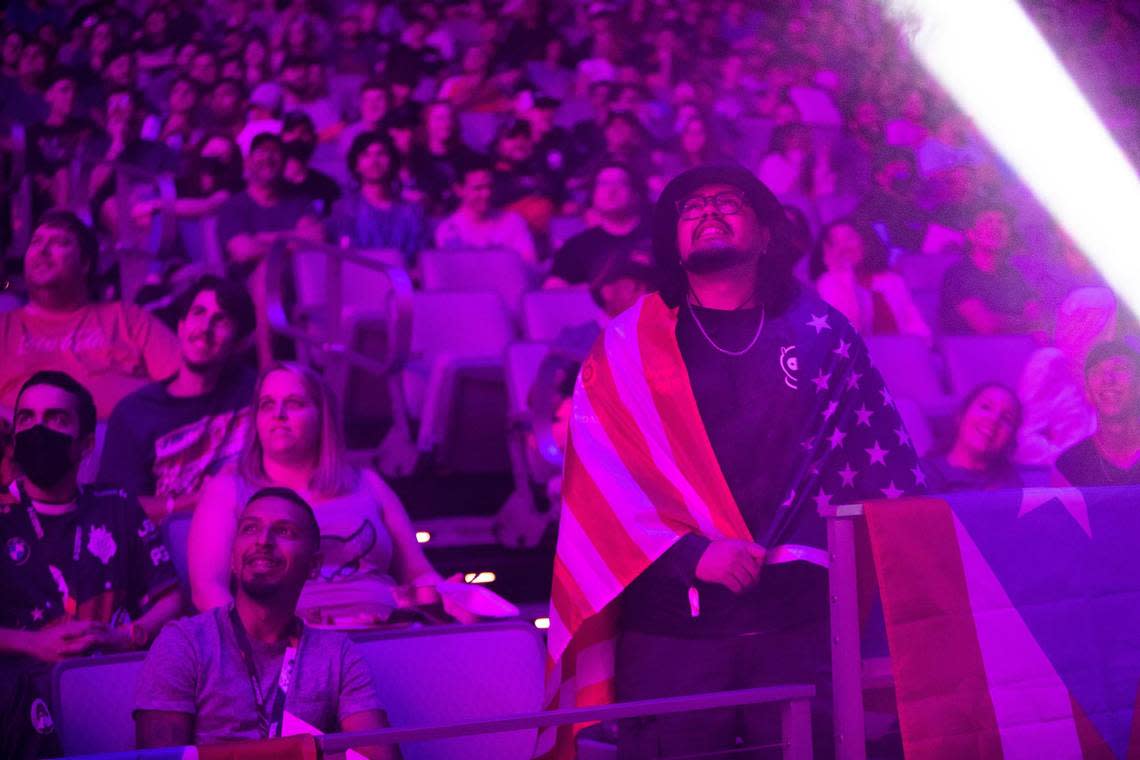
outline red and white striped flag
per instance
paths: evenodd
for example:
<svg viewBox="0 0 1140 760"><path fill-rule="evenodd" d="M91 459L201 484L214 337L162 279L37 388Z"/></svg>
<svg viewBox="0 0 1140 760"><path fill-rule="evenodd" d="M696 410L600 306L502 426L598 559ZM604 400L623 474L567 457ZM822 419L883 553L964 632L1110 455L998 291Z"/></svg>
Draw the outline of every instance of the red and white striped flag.
<svg viewBox="0 0 1140 760"><path fill-rule="evenodd" d="M622 590L684 534L694 531L711 538L752 539L717 462L702 423L675 336L676 314L655 294L618 317L594 347L583 366L574 393L551 602L546 685L547 708L608 704L614 700L614 652L617 612L615 601ZM574 726L540 733L538 754L553 757L573 757Z"/></svg>

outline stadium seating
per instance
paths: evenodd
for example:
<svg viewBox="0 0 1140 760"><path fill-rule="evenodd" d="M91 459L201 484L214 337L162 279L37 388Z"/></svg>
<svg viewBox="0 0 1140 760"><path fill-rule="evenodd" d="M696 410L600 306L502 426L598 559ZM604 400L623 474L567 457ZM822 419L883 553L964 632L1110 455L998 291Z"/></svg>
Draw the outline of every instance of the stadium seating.
<svg viewBox="0 0 1140 760"><path fill-rule="evenodd" d="M538 510L535 498L535 486L542 486L560 471L561 455L550 434L550 424L540 425L532 412L530 397L550 350L546 343L518 342L508 346L505 358L506 374L511 424L509 430L510 460L515 489L497 516L494 531L502 544L512 546L534 546L540 541L549 523L556 515Z"/></svg>
<svg viewBox="0 0 1140 760"><path fill-rule="evenodd" d="M601 312L586 287L572 287L529 292L523 296L521 317L523 336L530 341L550 341L555 339L564 328L577 326L597 319Z"/></svg>
<svg viewBox="0 0 1140 760"><path fill-rule="evenodd" d="M943 383L935 363L935 357L925 339L912 336L870 336L865 339L871 359L882 375L890 391L895 397L912 399L928 414L938 415L948 413L955 404L953 398L943 390Z"/></svg>
<svg viewBox="0 0 1140 760"><path fill-rule="evenodd" d="M410 414L420 420L418 444L421 451L427 452L444 443L448 437L461 436L470 428L461 424L458 429L453 425L461 413L473 417L467 421L483 433L477 436L487 448L482 452L495 451L503 472L509 470L506 458L506 394L502 363L506 346L514 336L514 329L501 298L496 293L424 292L414 294L410 361L405 369L403 387ZM499 404L494 402L482 393L498 394ZM474 456L480 452L469 447L467 453Z"/></svg>
<svg viewBox="0 0 1140 760"><path fill-rule="evenodd" d="M311 319L316 311L325 305L329 298L328 272L329 258L326 254L301 246L293 254L293 272L296 285L297 306L301 314ZM355 311L370 311L375 309L391 286L389 276L382 271L343 261L340 278L342 311L346 316ZM366 252L353 250L354 253L391 266L403 266L403 255L398 251L380 251Z"/></svg>
<svg viewBox="0 0 1140 760"><path fill-rule="evenodd" d="M939 340L939 348L945 360L951 387L956 395L964 396L974 388L985 383L998 382L1016 391L1022 373L1031 353L1036 349L1037 345L1032 336L1016 335L999 336L946 336Z"/></svg>
<svg viewBox="0 0 1140 760"><path fill-rule="evenodd" d="M381 700L394 727L441 724L468 718L481 718L539 711L542 706L542 684L545 656L542 638L532 625L520 622L393 631L357 636L361 653L370 666ZM53 675L54 715L66 754L125 751L134 747L134 727L131 715L137 677L142 665L143 654L131 654L70 659L57 666ZM407 760L440 760L459 757L526 758L534 747L534 730L520 731L408 745L402 752Z"/></svg>
<svg viewBox="0 0 1140 760"><path fill-rule="evenodd" d="M491 292L499 294L512 314L516 314L520 307L521 298L530 286L529 277L524 263L516 252L503 250L450 250L446 251L423 251L419 256L424 290L432 291Z"/></svg>

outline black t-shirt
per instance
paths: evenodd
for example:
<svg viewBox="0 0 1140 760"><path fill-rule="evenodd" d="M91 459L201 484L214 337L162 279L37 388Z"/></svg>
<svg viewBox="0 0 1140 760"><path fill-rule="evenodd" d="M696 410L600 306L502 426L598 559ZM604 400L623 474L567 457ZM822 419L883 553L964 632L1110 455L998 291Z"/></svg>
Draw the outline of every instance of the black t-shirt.
<svg viewBox="0 0 1140 760"><path fill-rule="evenodd" d="M317 216L313 199L285 192L272 206L262 206L254 200L247 189L230 196L219 209L216 229L219 247L224 252L230 240L241 234L254 235L264 232L279 232L293 229L303 216ZM254 268L256 262L245 262L241 264L234 264L232 268L238 275L245 276Z"/></svg>
<svg viewBox="0 0 1140 760"><path fill-rule="evenodd" d="M1017 316L1022 314L1027 304L1034 296L1027 282L1018 270L1008 265L1003 265L993 272L985 272L977 268L968 258L946 270L942 284L940 304L942 328L948 334L969 334L973 332L957 310L962 302L977 297L990 310L1007 316Z"/></svg>
<svg viewBox="0 0 1140 760"><path fill-rule="evenodd" d="M119 486L135 494L180 497L198 492L205 477L217 472L240 451L251 417L249 410L257 374L245 367L236 367L224 375L213 392L189 398L172 397L167 391L168 383L154 383L143 387L122 399L115 407L110 417L99 467L98 481Z"/></svg>
<svg viewBox="0 0 1140 760"><path fill-rule="evenodd" d="M1063 452L1056 461L1056 468L1073 486L1119 486L1140 484L1140 461L1127 470L1123 470L1106 460L1099 452L1092 437L1088 437Z"/></svg>
<svg viewBox="0 0 1140 760"><path fill-rule="evenodd" d="M648 259L651 246L648 226L643 222L626 235L615 235L599 227L592 227L568 239L555 254L551 274L571 284L588 284L593 282L602 272L607 263L616 256L630 257L636 251L647 252L643 258Z"/></svg>
<svg viewBox="0 0 1140 760"><path fill-rule="evenodd" d="M453 187L459 180L461 169L478 155L464 144L458 142L442 155L433 154L423 147L414 149L408 161L418 189L427 195L434 211L452 210L457 202Z"/></svg>
<svg viewBox="0 0 1140 760"><path fill-rule="evenodd" d="M290 195L308 199L312 201L315 209L322 217L326 217L330 214L335 202L342 197L342 191L338 183L330 176L318 170L310 168L302 182L295 184L286 182Z"/></svg>
<svg viewBox="0 0 1140 760"><path fill-rule="evenodd" d="M74 619L104 622L115 625L138 618L155 599L177 583L171 559L156 526L146 517L137 501L123 490L84 486L80 492L77 508L63 515L47 515L35 510L26 496L19 503L0 506L0 538L5 550L0 562L0 627L37 630L68 613Z"/></svg>
<svg viewBox="0 0 1140 760"><path fill-rule="evenodd" d="M768 318L754 346L742 356L730 356L715 349L709 341L730 352L745 349L757 332L760 310L719 311L681 306L675 332L704 428L728 486L755 541L767 547L785 544L824 546L824 524L817 512L821 502L840 504L918 491L917 457L879 374L871 365L864 345L846 319L806 290L784 314ZM766 566L757 585L738 596L723 586L695 581L695 568L710 539L691 532L676 543L624 591L621 627L671 636L701 638L777 629L826 619L826 570L802 561ZM688 587L699 590L700 616L692 616Z"/></svg>

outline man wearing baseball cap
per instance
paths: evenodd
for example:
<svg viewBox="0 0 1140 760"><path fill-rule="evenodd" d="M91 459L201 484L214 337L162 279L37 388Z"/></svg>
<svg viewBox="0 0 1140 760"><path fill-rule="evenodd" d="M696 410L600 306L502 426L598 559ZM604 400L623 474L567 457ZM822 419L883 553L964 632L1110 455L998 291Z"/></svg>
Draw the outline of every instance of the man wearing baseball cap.
<svg viewBox="0 0 1140 760"><path fill-rule="evenodd" d="M827 575L823 507L874 498L893 498L922 488L916 455L880 374L871 364L865 346L842 315L796 284L785 213L773 194L749 172L738 165L706 165L685 172L668 183L653 211L653 254L659 268L659 292L647 296L612 321L584 364L574 393L553 588L549 648L554 666L547 693L572 691L578 704L645 699L785 683L817 685L816 756L830 754ZM708 756L780 740L778 711L764 707L666 716L650 721L622 721L618 756L648 758L663 754Z"/></svg>

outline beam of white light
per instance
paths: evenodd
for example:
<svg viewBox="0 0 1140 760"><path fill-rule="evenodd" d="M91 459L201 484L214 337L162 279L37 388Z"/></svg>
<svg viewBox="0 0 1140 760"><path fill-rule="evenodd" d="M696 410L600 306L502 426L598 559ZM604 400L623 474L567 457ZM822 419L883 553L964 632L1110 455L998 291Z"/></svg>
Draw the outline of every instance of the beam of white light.
<svg viewBox="0 0 1140 760"><path fill-rule="evenodd" d="M974 121L1134 311L1140 308L1140 181L1125 156L1016 0L880 0L911 36L910 42L917 56Z"/></svg>

